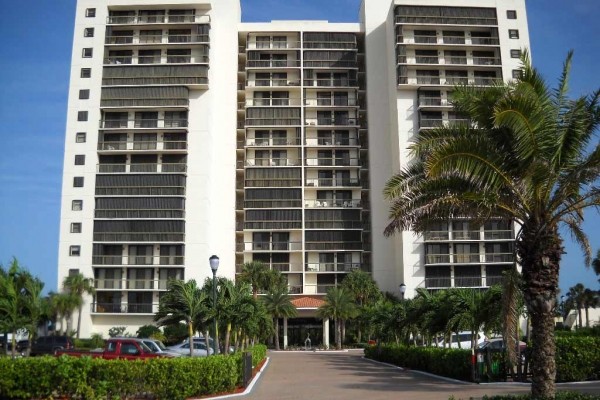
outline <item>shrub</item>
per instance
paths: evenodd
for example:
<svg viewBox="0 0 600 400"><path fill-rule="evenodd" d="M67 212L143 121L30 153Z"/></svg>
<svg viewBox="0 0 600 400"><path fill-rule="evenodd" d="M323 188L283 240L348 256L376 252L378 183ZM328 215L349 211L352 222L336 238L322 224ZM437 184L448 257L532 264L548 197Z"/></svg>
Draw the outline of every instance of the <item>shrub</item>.
<svg viewBox="0 0 600 400"><path fill-rule="evenodd" d="M596 395L567 391L557 391L556 394L555 400L600 400L600 396ZM509 395L487 396L483 396L482 400L529 400L532 398L530 394L524 395Z"/></svg>
<svg viewBox="0 0 600 400"><path fill-rule="evenodd" d="M153 325L142 325L136 332L137 337L140 338L149 338L153 336L154 334L159 333L163 334L162 333L159 328Z"/></svg>
<svg viewBox="0 0 600 400"><path fill-rule="evenodd" d="M576 332L568 335L563 334L556 337L556 358L557 372L556 381L561 382L579 381L600 378L600 337L596 336L582 336Z"/></svg>
<svg viewBox="0 0 600 400"><path fill-rule="evenodd" d="M132 361L122 360L108 360L86 357L78 358L65 356L57 357L46 356L42 357L13 359L5 357L0 359L0 399L23 399L60 397L93 399L116 399L133 398L142 394L157 398L179 400L233 390L241 381L241 353L231 356L218 356L190 358L184 357L171 359L165 358ZM260 363L266 354L266 347L261 345L252 347L253 362Z"/></svg>
<svg viewBox="0 0 600 400"><path fill-rule="evenodd" d="M366 357L404 367L433 373L439 375L461 380L471 380L471 354L470 350L456 349L448 349L433 347L412 347L401 345L382 345L380 346L370 346L365 349L365 353Z"/></svg>

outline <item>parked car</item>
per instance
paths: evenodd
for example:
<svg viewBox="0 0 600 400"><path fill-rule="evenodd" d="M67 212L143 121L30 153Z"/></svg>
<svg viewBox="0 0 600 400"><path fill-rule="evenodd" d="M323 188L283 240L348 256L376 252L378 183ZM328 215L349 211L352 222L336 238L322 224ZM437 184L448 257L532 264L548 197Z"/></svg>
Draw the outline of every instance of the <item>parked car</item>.
<svg viewBox="0 0 600 400"><path fill-rule="evenodd" d="M152 339L148 338L142 338L142 342L156 354L171 355L169 356L178 357L182 354L170 350L159 340Z"/></svg>
<svg viewBox="0 0 600 400"><path fill-rule="evenodd" d="M196 347L196 343L198 343L205 348L206 343L206 339L203 337L193 337L194 343ZM209 343L210 349L214 351L214 339L209 337ZM229 353L231 354L235 352L235 348L231 345L229 348ZM219 346L219 352L222 353L223 351L223 346ZM183 343L186 343L190 341L187 338L183 340Z"/></svg>
<svg viewBox="0 0 600 400"><path fill-rule="evenodd" d="M472 342L472 333L469 331L462 331L457 334L455 333L451 334L450 348L455 348L470 349ZM485 335L481 332L477 332L476 343L477 346L485 341ZM438 347L447 347L445 341L443 340L438 343Z"/></svg>
<svg viewBox="0 0 600 400"><path fill-rule="evenodd" d="M200 357L214 354L212 348L207 351L206 347L206 343L194 340L193 351L193 356L200 356ZM171 351L176 352L184 356L190 356L190 346L189 342L184 342L179 344L172 346L166 348Z"/></svg>
<svg viewBox="0 0 600 400"><path fill-rule="evenodd" d="M67 336L41 336L36 339L33 343L31 347L30 355L34 356L37 355L42 355L55 354L57 351L73 349L74 348L74 344L71 338Z"/></svg>
<svg viewBox="0 0 600 400"><path fill-rule="evenodd" d="M81 357L86 356L94 358L115 359L126 359L131 360L164 357L168 357L170 356L165 354L163 355L154 353L150 348L143 343L142 339L136 338L112 338L107 340L103 351L58 350L55 354L58 356L65 355L76 357Z"/></svg>

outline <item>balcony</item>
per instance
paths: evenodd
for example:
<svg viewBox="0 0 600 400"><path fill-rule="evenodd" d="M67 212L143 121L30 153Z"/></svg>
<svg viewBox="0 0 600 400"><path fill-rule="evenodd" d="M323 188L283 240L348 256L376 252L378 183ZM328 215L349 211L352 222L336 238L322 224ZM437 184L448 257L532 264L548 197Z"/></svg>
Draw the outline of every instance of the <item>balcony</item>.
<svg viewBox="0 0 600 400"><path fill-rule="evenodd" d="M471 37L471 44L474 45L488 45L499 46L500 42L498 37Z"/></svg>
<svg viewBox="0 0 600 400"><path fill-rule="evenodd" d="M454 254L427 254L425 257L425 263L429 265L436 264L470 264L493 263L512 263L515 261L515 257L513 253L488 253L484 254L476 253L456 253Z"/></svg>
<svg viewBox="0 0 600 400"><path fill-rule="evenodd" d="M481 77L475 77L473 83L474 85L483 86L491 86L499 84L502 84L503 82L501 78Z"/></svg>
<svg viewBox="0 0 600 400"><path fill-rule="evenodd" d="M428 264L449 264L450 262L450 255L448 254L427 254L425 257L425 263Z"/></svg>
<svg viewBox="0 0 600 400"><path fill-rule="evenodd" d="M174 24L187 23L193 23L206 24L210 23L210 17L207 15L161 15L138 15L116 16L107 16L107 25L122 25L145 24L157 24L170 23Z"/></svg>
<svg viewBox="0 0 600 400"><path fill-rule="evenodd" d="M467 63L467 57L465 56L452 56L448 57L445 57L445 64L460 65L466 65Z"/></svg>
<svg viewBox="0 0 600 400"><path fill-rule="evenodd" d="M288 241L284 242L261 242L254 241L250 242L239 243L235 246L237 251L250 252L262 252L281 251L285 252L294 251L298 251L302 250L302 242L292 242Z"/></svg>
<svg viewBox="0 0 600 400"><path fill-rule="evenodd" d="M95 190L95 195L98 196L185 196L185 186L112 186L105 187L101 186L97 186Z"/></svg>
<svg viewBox="0 0 600 400"><path fill-rule="evenodd" d="M156 150L160 151L165 150L187 150L187 141L109 141L100 141L98 144L98 151L125 151L148 150Z"/></svg>
<svg viewBox="0 0 600 400"><path fill-rule="evenodd" d="M169 163L171 164L164 163L160 164L154 163L138 163L134 164L97 164L97 173L109 174L116 173L114 174L131 173L185 173L187 170L187 164L183 163Z"/></svg>
<svg viewBox="0 0 600 400"><path fill-rule="evenodd" d="M364 242L339 241L317 242L305 241L305 250L310 251L333 250L363 250Z"/></svg>
<svg viewBox="0 0 600 400"><path fill-rule="evenodd" d="M121 219L178 219L185 218L185 210L172 210L160 209L152 210L146 209L142 210L138 209L94 209L94 217L100 219L112 219L116 218Z"/></svg>
<svg viewBox="0 0 600 400"><path fill-rule="evenodd" d="M300 178L294 179L268 178L260 179L246 179L244 183L245 187L302 187L302 182Z"/></svg>
<svg viewBox="0 0 600 400"><path fill-rule="evenodd" d="M308 107L355 107L359 106L358 100L351 98L335 98L304 98L304 105Z"/></svg>
<svg viewBox="0 0 600 400"><path fill-rule="evenodd" d="M248 60L246 64L246 68L250 69L255 68L261 69L280 68L300 68L300 60Z"/></svg>
<svg viewBox="0 0 600 400"><path fill-rule="evenodd" d="M307 178L306 181L306 186L319 187L342 187L346 186L351 187L356 187L360 186L360 182L358 178Z"/></svg>
<svg viewBox="0 0 600 400"><path fill-rule="evenodd" d="M469 84L468 77L464 76L456 76L454 77L450 76L446 76L444 84L447 85L465 85Z"/></svg>
<svg viewBox="0 0 600 400"><path fill-rule="evenodd" d="M342 87L349 88L358 87L358 81L349 79L304 79L304 86L311 87L336 87L334 88Z"/></svg>
<svg viewBox="0 0 600 400"><path fill-rule="evenodd" d="M441 289L455 287L455 288L464 287L482 287L491 286L488 278L487 285L484 285L482 276L456 276L453 278L448 276L446 277L435 277L425 278L425 287L429 289L434 289L438 288Z"/></svg>
<svg viewBox="0 0 600 400"><path fill-rule="evenodd" d="M245 126L300 126L301 122L299 118L245 118Z"/></svg>
<svg viewBox="0 0 600 400"><path fill-rule="evenodd" d="M350 158L350 157L329 158L325 158L321 157L322 158L305 158L305 166L341 166L345 167L352 166L360 166L359 159L355 157Z"/></svg>
<svg viewBox="0 0 600 400"><path fill-rule="evenodd" d="M95 265L156 265L160 266L179 265L184 265L184 256L120 256L100 256L94 255L92 258L92 264Z"/></svg>
<svg viewBox="0 0 600 400"><path fill-rule="evenodd" d="M335 288L337 286L334 284L307 284L304 288L304 294L325 294L331 289Z"/></svg>
<svg viewBox="0 0 600 400"><path fill-rule="evenodd" d="M351 200L310 200L306 199L305 202L305 208L361 208L361 199Z"/></svg>
<svg viewBox="0 0 600 400"><path fill-rule="evenodd" d="M500 58L492 57L473 57L473 64L476 65L480 65L497 66L501 65L501 61Z"/></svg>
<svg viewBox="0 0 600 400"><path fill-rule="evenodd" d="M478 240L481 238L481 234L479 230L475 231L453 231L452 234L452 239L455 240Z"/></svg>
<svg viewBox="0 0 600 400"><path fill-rule="evenodd" d="M408 43L413 42L411 43L420 44L437 44L437 36L421 35L415 35L412 41L408 40Z"/></svg>
<svg viewBox="0 0 600 400"><path fill-rule="evenodd" d="M465 36L451 36L447 35L449 36L443 36L442 39L444 44L465 44Z"/></svg>
<svg viewBox="0 0 600 400"><path fill-rule="evenodd" d="M156 98L152 99L148 98L138 98L136 99L102 99L100 106L102 108L111 108L150 107L160 107L173 108L177 107L182 108L188 108L189 104L189 99L166 99Z"/></svg>
<svg viewBox="0 0 600 400"><path fill-rule="evenodd" d="M270 42L262 41L249 41L247 44L245 49L250 50L263 50L274 49L278 50L289 49L296 49L300 48L300 41L287 40L289 41L268 41Z"/></svg>
<svg viewBox="0 0 600 400"><path fill-rule="evenodd" d="M355 60L304 60L304 68L319 68L317 69L326 68L335 68L337 69L341 68L354 69L358 69L358 62Z"/></svg>
<svg viewBox="0 0 600 400"><path fill-rule="evenodd" d="M361 229L365 226L365 222L360 220L306 220L305 225L306 229Z"/></svg>
<svg viewBox="0 0 600 400"><path fill-rule="evenodd" d="M204 64L209 63L209 55L167 55L166 57L159 55L150 55L148 56L140 56L136 57L132 56L118 56L108 57L104 59L104 65L139 65L158 64L162 65L169 64Z"/></svg>
<svg viewBox="0 0 600 400"><path fill-rule="evenodd" d="M419 100L419 107L432 107L451 106L447 100L448 99L443 99L439 97L426 97L420 96L418 102Z"/></svg>
<svg viewBox="0 0 600 400"><path fill-rule="evenodd" d="M347 137L341 138L330 137L326 138L306 138L306 146L336 146L334 147L343 146L359 146L360 144L358 138L354 137Z"/></svg>
<svg viewBox="0 0 600 400"><path fill-rule="evenodd" d="M435 128L440 127L444 125L442 119L420 119L419 124L419 129Z"/></svg>
<svg viewBox="0 0 600 400"><path fill-rule="evenodd" d="M103 313L110 314L155 314L158 310L159 303L91 303L91 314L99 314Z"/></svg>
<svg viewBox="0 0 600 400"><path fill-rule="evenodd" d="M185 242L185 233L161 232L101 232L93 234L93 241L98 242Z"/></svg>
<svg viewBox="0 0 600 400"><path fill-rule="evenodd" d="M397 24L406 24L429 25L493 25L493 26L497 25L497 18L482 17L450 16L438 16L434 15L430 16L400 15L396 15L395 20Z"/></svg>
<svg viewBox="0 0 600 400"><path fill-rule="evenodd" d="M415 63L418 64L438 64L439 62L439 60L437 56L416 56L415 59Z"/></svg>
<svg viewBox="0 0 600 400"><path fill-rule="evenodd" d="M416 84L433 85L439 85L440 83L440 77L438 76L417 76L416 79Z"/></svg>
<svg viewBox="0 0 600 400"><path fill-rule="evenodd" d="M279 199L272 200L245 200L243 203L243 207L240 203L238 206L238 209L245 208L300 208L302 204L300 199L289 199L285 200Z"/></svg>
<svg viewBox="0 0 600 400"><path fill-rule="evenodd" d="M282 146L299 146L301 143L300 138L289 138L272 138L258 139L248 138L244 141L241 141L242 144L247 147L259 147Z"/></svg>
<svg viewBox="0 0 600 400"><path fill-rule="evenodd" d="M485 256L485 262L488 263L511 263L515 262L515 255L512 253L486 253Z"/></svg>
<svg viewBox="0 0 600 400"><path fill-rule="evenodd" d="M494 230L496 231L489 230L485 230L484 232L484 236L485 240L510 240L514 239L513 232L512 230Z"/></svg>
<svg viewBox="0 0 600 400"><path fill-rule="evenodd" d="M99 128L107 130L110 129L166 129L188 128L188 119L128 119L126 120L99 120Z"/></svg>
<svg viewBox="0 0 600 400"><path fill-rule="evenodd" d="M245 107L251 107L255 106L259 107L270 106L301 106L301 98L283 98L279 97L277 98L252 98L246 99L245 103L240 103L241 108L239 107L237 108L242 109Z"/></svg>
<svg viewBox="0 0 600 400"><path fill-rule="evenodd" d="M302 229L302 221L293 220L283 221L279 220L277 221L244 221L244 229L257 230L281 230Z"/></svg>

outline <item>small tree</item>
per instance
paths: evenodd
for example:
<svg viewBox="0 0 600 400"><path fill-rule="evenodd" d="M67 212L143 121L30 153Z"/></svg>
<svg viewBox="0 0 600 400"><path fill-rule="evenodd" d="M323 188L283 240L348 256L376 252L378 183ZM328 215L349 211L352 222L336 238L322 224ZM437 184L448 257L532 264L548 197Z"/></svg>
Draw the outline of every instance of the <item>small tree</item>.
<svg viewBox="0 0 600 400"><path fill-rule="evenodd" d="M155 334L160 333L162 334L161 330L156 326L154 325L142 325L136 332L137 337L140 338L150 338Z"/></svg>
<svg viewBox="0 0 600 400"><path fill-rule="evenodd" d="M341 287L332 287L327 293L324 299L324 304L319 307L317 314L321 319L330 318L334 319L336 328L336 332L335 336L336 340L336 348L339 350L342 346L342 322L355 316L357 308L350 293Z"/></svg>
<svg viewBox="0 0 600 400"><path fill-rule="evenodd" d="M93 279L84 277L80 272L76 274L67 276L63 281L63 286L64 290L75 298L78 305L77 337L79 340L80 334L82 311L84 301L83 297L85 294L92 295L96 293L94 286Z"/></svg>
<svg viewBox="0 0 600 400"><path fill-rule="evenodd" d="M297 315L297 311L291 302L291 298L286 288L284 287L278 286L264 296L263 300L267 310L275 321L275 344L276 350L280 350L279 339L279 318L289 318Z"/></svg>

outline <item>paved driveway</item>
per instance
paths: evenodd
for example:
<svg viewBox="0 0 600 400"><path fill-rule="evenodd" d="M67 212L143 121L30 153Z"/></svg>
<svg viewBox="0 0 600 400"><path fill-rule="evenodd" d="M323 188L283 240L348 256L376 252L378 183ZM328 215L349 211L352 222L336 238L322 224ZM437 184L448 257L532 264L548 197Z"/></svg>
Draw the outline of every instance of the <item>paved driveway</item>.
<svg viewBox="0 0 600 400"><path fill-rule="evenodd" d="M524 385L485 385L454 383L408 371L404 371L362 359L362 352L351 351L347 353L279 352L269 352L270 362L250 394L242 399L281 400L375 400L384 399L447 400L452 394L457 399L481 398L485 394L527 393L531 388ZM600 385L596 383L574 385L577 390L593 393L600 393Z"/></svg>

